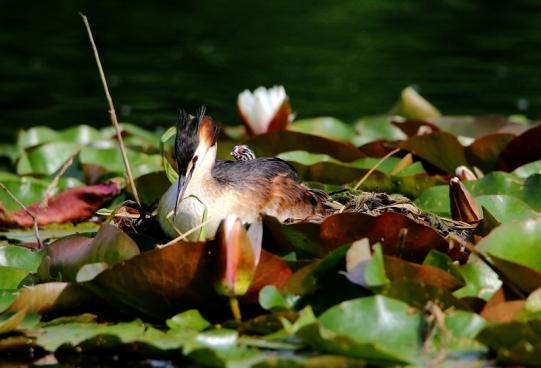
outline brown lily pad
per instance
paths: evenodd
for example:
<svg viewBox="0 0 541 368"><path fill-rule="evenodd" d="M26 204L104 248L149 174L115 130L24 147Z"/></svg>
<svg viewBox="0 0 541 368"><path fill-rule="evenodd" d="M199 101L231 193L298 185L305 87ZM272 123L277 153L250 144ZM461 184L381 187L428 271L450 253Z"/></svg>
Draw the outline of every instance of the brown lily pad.
<svg viewBox="0 0 541 368"><path fill-rule="evenodd" d="M471 165L476 166L485 172L492 171L499 155L507 145L515 136L511 134L499 133L494 133L477 138L474 142L465 148L466 157L471 164Z"/></svg>
<svg viewBox="0 0 541 368"><path fill-rule="evenodd" d="M408 151L414 154L433 165L448 173L454 173L457 167L463 165L467 165L467 161L465 155L464 148L460 143L455 135L445 132L435 132L431 134L411 137L405 141L401 143L400 148Z"/></svg>

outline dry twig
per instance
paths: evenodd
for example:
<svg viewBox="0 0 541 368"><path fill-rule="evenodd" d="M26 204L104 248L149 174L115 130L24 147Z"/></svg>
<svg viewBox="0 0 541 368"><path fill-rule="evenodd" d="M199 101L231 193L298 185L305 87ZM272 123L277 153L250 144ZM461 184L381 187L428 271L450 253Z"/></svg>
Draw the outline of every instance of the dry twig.
<svg viewBox="0 0 541 368"><path fill-rule="evenodd" d="M95 44L90 26L87 18L84 14L80 13L86 28L94 54L105 93L109 106L109 112L112 123L116 131L117 137L126 171L127 178L133 194L134 198L140 207L140 202L135 184L129 163L126 151L121 134L121 129L118 123L114 106L108 87L104 72L102 67L97 48Z"/></svg>
<svg viewBox="0 0 541 368"><path fill-rule="evenodd" d="M66 160L61 168L55 176L47 188L43 197L39 205L40 208L44 208L48 207L48 200L51 195L53 191L57 186L60 179L71 165L72 165L74 157L79 153L80 148L77 148L73 154Z"/></svg>

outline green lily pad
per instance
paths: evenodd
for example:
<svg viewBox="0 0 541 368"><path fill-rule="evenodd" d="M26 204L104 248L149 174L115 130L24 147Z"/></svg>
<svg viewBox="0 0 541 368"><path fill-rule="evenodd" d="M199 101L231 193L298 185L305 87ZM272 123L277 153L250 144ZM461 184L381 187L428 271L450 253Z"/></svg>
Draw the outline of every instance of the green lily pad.
<svg viewBox="0 0 541 368"><path fill-rule="evenodd" d="M332 117L316 117L318 118L303 119L294 121L287 129L303 133L319 135L328 138L347 141L351 139L351 137L355 135L355 130L352 126Z"/></svg>
<svg viewBox="0 0 541 368"><path fill-rule="evenodd" d="M24 270L30 273L36 272L44 256L45 252L43 251L33 251L23 247L11 245L0 246L0 266L5 266L12 267Z"/></svg>
<svg viewBox="0 0 541 368"><path fill-rule="evenodd" d="M391 118L387 115L378 115L376 116L370 116L361 118L355 122L355 128L358 134L351 140L355 145L360 146L373 141L380 140L388 140L390 141L403 139L407 137L401 130L391 123Z"/></svg>
<svg viewBox="0 0 541 368"><path fill-rule="evenodd" d="M344 302L331 308L320 316L317 323L303 328L297 334L320 351L340 354L348 356L366 359L373 363L385 364L394 363L408 363L419 362L418 352L422 345L420 331L422 317L406 304L400 301L377 295L376 296L360 298Z"/></svg>
<svg viewBox="0 0 541 368"><path fill-rule="evenodd" d="M36 174L49 175L54 173L61 168L64 163L76 152L78 146L76 143L68 142L50 142L33 148L29 148L26 154L26 161L19 161L17 168L17 173L20 175Z"/></svg>
<svg viewBox="0 0 541 368"><path fill-rule="evenodd" d="M498 222L503 223L515 220L523 220L540 215L539 213L535 211L524 202L518 198L508 195L483 195L475 197L478 206L486 208Z"/></svg>
<svg viewBox="0 0 541 368"><path fill-rule="evenodd" d="M172 317L166 321L167 326L171 329L189 329L197 331L202 331L209 327L210 323L205 319L201 315L198 310L192 309L178 314Z"/></svg>
<svg viewBox="0 0 541 368"><path fill-rule="evenodd" d="M541 160L531 162L523 165L515 169L512 173L519 177L524 178L526 178L534 174L541 174Z"/></svg>
<svg viewBox="0 0 541 368"><path fill-rule="evenodd" d="M29 275L28 271L21 269L12 267L0 266L0 290L5 289L17 289L23 280Z"/></svg>
<svg viewBox="0 0 541 368"><path fill-rule="evenodd" d="M496 273L487 265L478 258L471 255L468 263L460 267L460 271L465 281L465 286L453 293L457 298L476 297L487 301L500 289L502 282Z"/></svg>

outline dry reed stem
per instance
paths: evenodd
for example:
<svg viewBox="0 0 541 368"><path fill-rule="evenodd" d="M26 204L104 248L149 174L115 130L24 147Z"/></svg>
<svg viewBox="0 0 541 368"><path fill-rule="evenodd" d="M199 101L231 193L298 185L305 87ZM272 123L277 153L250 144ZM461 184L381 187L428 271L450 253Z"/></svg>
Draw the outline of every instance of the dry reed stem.
<svg viewBox="0 0 541 368"><path fill-rule="evenodd" d="M121 152L122 157L125 167L129 185L130 185L135 201L141 206L139 198L129 163L123 140L121 134L121 129L118 122L112 98L110 94L104 72L102 67L97 48L95 44L90 26L87 18L84 14L80 13L86 28L93 51L106 97L109 105L109 112L112 123L115 129Z"/></svg>

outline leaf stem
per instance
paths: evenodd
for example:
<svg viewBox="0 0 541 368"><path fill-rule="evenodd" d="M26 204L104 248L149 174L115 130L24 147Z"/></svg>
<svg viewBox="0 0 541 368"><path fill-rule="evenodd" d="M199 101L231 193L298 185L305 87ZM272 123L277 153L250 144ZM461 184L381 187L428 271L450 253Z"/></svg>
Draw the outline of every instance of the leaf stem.
<svg viewBox="0 0 541 368"><path fill-rule="evenodd" d="M239 303L237 297L233 296L229 297L230 308L233 316L236 321L241 321L242 319Z"/></svg>

